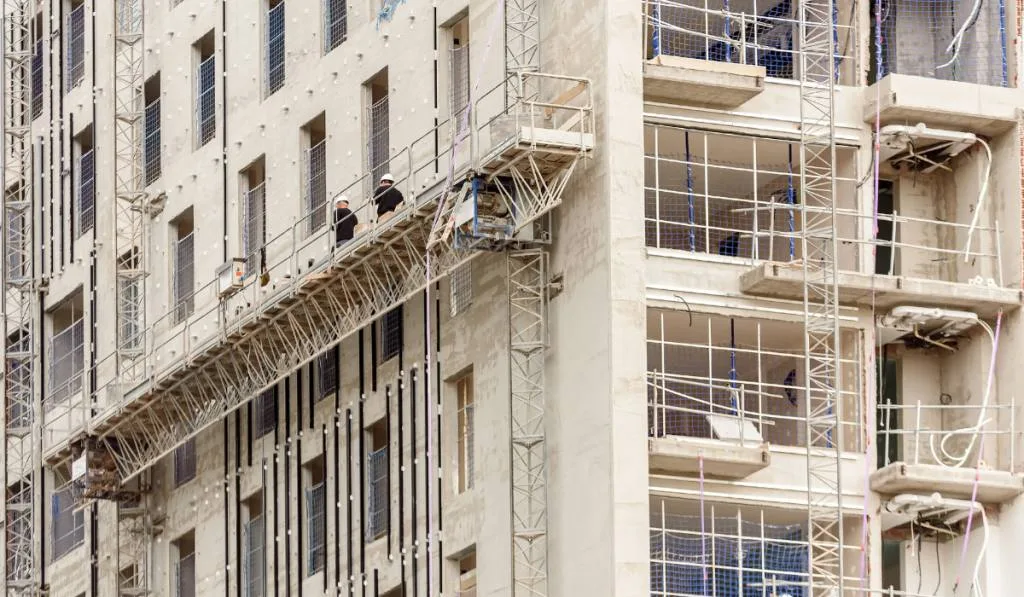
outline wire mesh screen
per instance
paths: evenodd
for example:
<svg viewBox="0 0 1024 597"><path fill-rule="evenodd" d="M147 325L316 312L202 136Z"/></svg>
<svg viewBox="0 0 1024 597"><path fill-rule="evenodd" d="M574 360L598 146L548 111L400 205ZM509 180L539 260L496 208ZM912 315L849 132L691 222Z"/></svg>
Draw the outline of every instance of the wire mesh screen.
<svg viewBox="0 0 1024 597"><path fill-rule="evenodd" d="M388 453L387 446L367 454L367 470L366 474L367 492L367 533L369 537L374 538L381 536L385 532L388 518L388 489L387 485Z"/></svg>
<svg viewBox="0 0 1024 597"><path fill-rule="evenodd" d="M195 438L192 438L174 450L174 478L175 486L179 486L195 478L196 474L196 447Z"/></svg>
<svg viewBox="0 0 1024 597"><path fill-rule="evenodd" d="M791 261L800 257L797 239L802 220L799 203L799 144L793 141L711 132L647 124L645 128L645 230L647 246L753 260ZM837 148L837 189L843 198L840 207L854 208L856 184L852 170L854 159L850 148ZM855 219L843 221L851 230L842 230L851 238L855 236Z"/></svg>
<svg viewBox="0 0 1024 597"><path fill-rule="evenodd" d="M50 341L49 361L49 374L47 400L47 406L51 408L56 404L69 398L82 390L82 376L84 364L84 321L79 319L60 332L54 334Z"/></svg>
<svg viewBox="0 0 1024 597"><path fill-rule="evenodd" d="M940 0L881 0L872 3L872 11L882 9L881 51L882 65L880 76L890 73L911 75L997 86L1008 86L1008 75L1005 2L995 2ZM877 51L875 37L871 38L872 51Z"/></svg>
<svg viewBox="0 0 1024 597"><path fill-rule="evenodd" d="M53 560L57 560L84 543L84 511L76 509L76 501L72 493L72 488L69 486L54 492L51 499L52 537Z"/></svg>
<svg viewBox="0 0 1024 597"><path fill-rule="evenodd" d="M77 207L78 215L78 226L76 236L79 236L94 226L95 222L95 165L93 149L83 153L79 159L78 203Z"/></svg>
<svg viewBox="0 0 1024 597"><path fill-rule="evenodd" d="M249 519L245 526L243 574L243 597L263 597L265 583L264 579L265 557L265 537L264 520L261 514Z"/></svg>
<svg viewBox="0 0 1024 597"><path fill-rule="evenodd" d="M243 238L243 254L246 260L246 274L250 275L258 271L259 265L259 251L266 244L265 182L262 182L243 193L243 224L242 228Z"/></svg>
<svg viewBox="0 0 1024 597"><path fill-rule="evenodd" d="M173 318L175 324L182 322L194 312L194 234L190 233L176 241L174 249L174 277L173 282L174 304L174 314Z"/></svg>
<svg viewBox="0 0 1024 597"><path fill-rule="evenodd" d="M257 438L261 437L274 430L277 424L278 412L277 395L275 388L271 387L263 391L253 403L253 421L255 432Z"/></svg>
<svg viewBox="0 0 1024 597"><path fill-rule="evenodd" d="M329 52L343 43L347 36L347 0L324 0L324 53Z"/></svg>
<svg viewBox="0 0 1024 597"><path fill-rule="evenodd" d="M306 231L309 236L327 224L326 200L327 196L326 185L326 139L309 148L305 154L306 165L305 170L305 184L304 188L307 223Z"/></svg>
<svg viewBox="0 0 1024 597"><path fill-rule="evenodd" d="M337 390L338 384L338 371L336 359L336 354L332 351L328 351L317 358L318 383L317 399L321 400L332 394Z"/></svg>
<svg viewBox="0 0 1024 597"><path fill-rule="evenodd" d="M467 262L453 271L449 279L450 289L450 311L452 318L463 312L471 306L473 299L472 262Z"/></svg>
<svg viewBox="0 0 1024 597"><path fill-rule="evenodd" d="M191 553L179 559L174 566L174 588L175 597L195 597L195 554Z"/></svg>
<svg viewBox="0 0 1024 597"><path fill-rule="evenodd" d="M470 126L469 120L470 104L470 72L469 45L465 46L456 46L451 49L450 56L450 68L451 78L450 103L452 111L453 120L455 124L456 141L461 140L468 134Z"/></svg>
<svg viewBox="0 0 1024 597"><path fill-rule="evenodd" d="M147 185L152 184L161 176L161 158L160 154L161 136L160 118L161 114L160 99L152 101L145 109L144 124L144 157L145 179Z"/></svg>
<svg viewBox="0 0 1024 597"><path fill-rule="evenodd" d="M308 533L307 576L310 576L324 569L326 558L326 551L325 484L322 482L306 490L306 498Z"/></svg>
<svg viewBox="0 0 1024 597"><path fill-rule="evenodd" d="M31 114L33 119L38 117L41 114L43 105L43 50L44 52L43 40L38 40L35 44L35 49L32 57L31 74Z"/></svg>
<svg viewBox="0 0 1024 597"><path fill-rule="evenodd" d="M369 105L367 121L368 125L367 137L368 141L367 152L367 168L370 173L370 178L368 182L371 188L366 195L372 194L372 188L389 169L389 99L387 95Z"/></svg>
<svg viewBox="0 0 1024 597"><path fill-rule="evenodd" d="M84 80L85 28L85 6L84 2L69 13L67 20L66 81L66 89L70 90L80 84Z"/></svg>
<svg viewBox="0 0 1024 597"><path fill-rule="evenodd" d="M656 596L774 597L785 595L796 597L808 597L807 546L801 525L772 525L732 518L673 515L653 515L650 537L651 595Z"/></svg>
<svg viewBox="0 0 1024 597"><path fill-rule="evenodd" d="M196 146L202 146L214 138L216 133L215 94L215 56L210 56L200 63L197 70L196 123Z"/></svg>
<svg viewBox="0 0 1024 597"><path fill-rule="evenodd" d="M401 349L403 340L403 312L401 306L386 312L381 321L381 360L386 361L398 355Z"/></svg>
<svg viewBox="0 0 1024 597"><path fill-rule="evenodd" d="M285 2L282 1L275 6L269 9L267 13L265 37L265 65L264 96L270 96L284 85L285 77Z"/></svg>

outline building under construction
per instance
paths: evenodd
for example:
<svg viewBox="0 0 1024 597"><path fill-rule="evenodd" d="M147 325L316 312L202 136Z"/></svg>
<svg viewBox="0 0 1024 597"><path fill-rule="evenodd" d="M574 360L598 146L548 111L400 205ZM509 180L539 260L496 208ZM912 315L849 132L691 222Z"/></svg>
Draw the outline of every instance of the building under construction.
<svg viewBox="0 0 1024 597"><path fill-rule="evenodd" d="M1020 84L1022 4L992 0L524 0L3 0L4 551L2 579L7 597L288 596L1013 597L1024 581L1017 537L1024 529L1016 357L1022 351L1024 99ZM391 178L405 199L394 212L378 207L380 180Z"/></svg>

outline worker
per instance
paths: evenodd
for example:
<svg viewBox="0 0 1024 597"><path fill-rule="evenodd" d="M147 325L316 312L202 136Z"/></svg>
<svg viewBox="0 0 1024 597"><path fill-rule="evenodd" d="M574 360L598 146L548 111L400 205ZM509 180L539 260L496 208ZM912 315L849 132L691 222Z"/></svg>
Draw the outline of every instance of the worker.
<svg viewBox="0 0 1024 597"><path fill-rule="evenodd" d="M358 222L358 218L349 208L349 200L343 195L338 197L335 203L334 216L334 223L336 239L335 245L337 248L354 237L354 230Z"/></svg>
<svg viewBox="0 0 1024 597"><path fill-rule="evenodd" d="M382 221L388 218L382 217L393 212L403 203L404 198L398 189L394 187L394 178L390 173L386 173L381 177L378 188L374 192L374 202L377 206L377 211L378 219Z"/></svg>

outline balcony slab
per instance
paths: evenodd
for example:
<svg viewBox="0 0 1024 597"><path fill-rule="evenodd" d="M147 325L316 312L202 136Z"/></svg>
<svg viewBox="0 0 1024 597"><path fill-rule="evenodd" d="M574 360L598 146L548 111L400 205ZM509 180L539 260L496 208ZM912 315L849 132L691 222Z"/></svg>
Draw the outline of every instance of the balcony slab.
<svg viewBox="0 0 1024 597"><path fill-rule="evenodd" d="M647 61L644 66L644 100L694 106L736 108L765 90L766 69L761 66L737 64L663 55Z"/></svg>
<svg viewBox="0 0 1024 597"><path fill-rule="evenodd" d="M988 470L979 471L973 468L949 468L931 464L913 464L902 462L895 462L872 473L870 480L870 486L872 490L884 495L911 494L928 495L938 492L944 497L971 500L977 476L977 501L988 504L998 504L1007 502L1024 493L1024 476L1006 471Z"/></svg>
<svg viewBox="0 0 1024 597"><path fill-rule="evenodd" d="M1007 311L1017 309L1024 301L1024 293L1019 289L996 287L894 276L887 276L841 271L838 275L840 303L857 306L873 306L881 311L895 306L909 304L920 306L971 311L986 319L994 318L1000 310ZM740 285L743 292L751 295L794 300L802 300L804 279L802 268L799 264L763 263L741 275Z"/></svg>
<svg viewBox="0 0 1024 597"><path fill-rule="evenodd" d="M703 463L703 474L708 477L731 479L740 479L745 478L769 466L770 462L770 454L767 443L757 444L742 444L724 441L677 436L669 436L657 438L649 438L649 469L651 473L674 474L699 474Z"/></svg>

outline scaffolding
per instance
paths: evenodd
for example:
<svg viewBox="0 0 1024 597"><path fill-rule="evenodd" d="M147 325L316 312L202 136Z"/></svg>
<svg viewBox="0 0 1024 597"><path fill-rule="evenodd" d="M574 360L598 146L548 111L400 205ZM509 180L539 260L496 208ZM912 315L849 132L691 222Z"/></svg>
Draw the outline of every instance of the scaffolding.
<svg viewBox="0 0 1024 597"><path fill-rule="evenodd" d="M33 25L36 3L30 0L3 0L3 88L5 93L2 142L4 224L3 228L4 344L5 377L4 404L4 437L5 551L2 565L5 596L35 595L39 580L38 566L42 555L38 533L39 515L35 507L41 486L38 477L41 467L38 447L41 405L36 394L38 371L37 365L39 324L34 241L34 190L32 168L33 157L31 137L32 103Z"/></svg>

